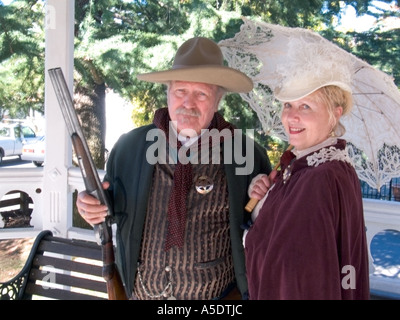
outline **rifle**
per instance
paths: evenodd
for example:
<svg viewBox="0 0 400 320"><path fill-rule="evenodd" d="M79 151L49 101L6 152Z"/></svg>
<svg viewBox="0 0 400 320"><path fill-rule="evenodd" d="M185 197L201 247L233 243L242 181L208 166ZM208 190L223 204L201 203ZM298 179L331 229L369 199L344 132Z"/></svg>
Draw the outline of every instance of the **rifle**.
<svg viewBox="0 0 400 320"><path fill-rule="evenodd" d="M94 226L94 230L99 244L102 248L102 258L103 262L102 275L106 282L109 300L127 300L128 298L115 262L112 232L112 208L107 194L104 190L92 158L77 115L74 107L72 98L70 94L61 68L54 68L48 70L49 75L61 110L74 148L87 192L98 199L100 202L108 207L108 214L103 222Z"/></svg>

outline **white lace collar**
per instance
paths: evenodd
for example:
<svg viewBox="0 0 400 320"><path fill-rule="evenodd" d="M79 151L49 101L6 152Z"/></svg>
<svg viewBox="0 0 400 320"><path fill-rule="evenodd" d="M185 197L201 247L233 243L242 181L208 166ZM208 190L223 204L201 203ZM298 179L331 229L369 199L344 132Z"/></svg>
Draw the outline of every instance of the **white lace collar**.
<svg viewBox="0 0 400 320"><path fill-rule="evenodd" d="M353 163L351 159L348 154L347 147L343 150L338 149L333 145L337 145L337 138L331 137L319 144L301 151L296 150L293 152L298 159L308 154L311 154L306 158L307 162L307 165L316 167L323 163L334 160L341 161L348 163L353 166ZM318 150L318 152L313 152Z"/></svg>
<svg viewBox="0 0 400 320"><path fill-rule="evenodd" d="M294 149L293 154L295 154L297 159L298 159L315 151L328 146L335 145L337 144L337 138L335 137L329 137L329 138L322 142L316 145L306 149L299 151L296 149Z"/></svg>
<svg viewBox="0 0 400 320"><path fill-rule="evenodd" d="M311 154L311 155L306 158L308 166L312 166L316 167L323 163L334 160L346 162L353 166L352 160L349 156L346 148L342 150L338 149L333 146L328 147L330 148L323 148L319 151Z"/></svg>

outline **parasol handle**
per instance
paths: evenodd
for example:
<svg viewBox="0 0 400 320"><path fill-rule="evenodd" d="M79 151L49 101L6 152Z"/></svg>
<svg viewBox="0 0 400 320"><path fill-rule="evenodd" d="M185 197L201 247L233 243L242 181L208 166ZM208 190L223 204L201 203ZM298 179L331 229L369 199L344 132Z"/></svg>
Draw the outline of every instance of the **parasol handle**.
<svg viewBox="0 0 400 320"><path fill-rule="evenodd" d="M259 201L259 200L254 198L250 198L250 199L245 207L245 210L250 213L252 212L254 208L257 204Z"/></svg>
<svg viewBox="0 0 400 320"><path fill-rule="evenodd" d="M259 200L254 198L250 198L250 199L245 207L245 210L250 213L251 213L259 201ZM278 162L275 167L274 167L272 171L278 169L280 165L280 162ZM292 145L289 145L287 149L284 151L288 151L294 148L293 147Z"/></svg>

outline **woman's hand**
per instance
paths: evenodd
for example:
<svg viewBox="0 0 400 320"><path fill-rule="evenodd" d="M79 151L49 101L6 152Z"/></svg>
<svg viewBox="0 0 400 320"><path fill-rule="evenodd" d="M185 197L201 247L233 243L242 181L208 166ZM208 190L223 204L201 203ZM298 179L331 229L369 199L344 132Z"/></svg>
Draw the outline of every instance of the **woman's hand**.
<svg viewBox="0 0 400 320"><path fill-rule="evenodd" d="M266 194L272 185L275 177L277 173L277 170L272 170L269 176L265 174L259 174L255 177L253 179L250 185L249 186L248 193L249 197L254 199L261 200Z"/></svg>

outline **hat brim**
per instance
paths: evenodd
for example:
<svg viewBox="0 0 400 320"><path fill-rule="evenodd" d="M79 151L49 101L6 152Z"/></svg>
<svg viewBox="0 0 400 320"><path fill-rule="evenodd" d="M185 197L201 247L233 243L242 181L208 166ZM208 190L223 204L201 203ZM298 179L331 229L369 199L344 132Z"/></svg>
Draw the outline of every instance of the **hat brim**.
<svg viewBox="0 0 400 320"><path fill-rule="evenodd" d="M141 74L137 75L137 79L149 82L162 83L166 83L170 81L182 81L199 82L221 86L230 92L241 93L247 93L253 89L253 83L251 79L243 73L233 68L211 65L213 66L186 67L184 68L177 68L169 70Z"/></svg>
<svg viewBox="0 0 400 320"><path fill-rule="evenodd" d="M351 93L352 93L351 87L345 83L340 81L328 81L330 82L320 83L318 85L314 84L310 84L309 86L301 88L294 90L293 87L288 87L281 89L276 89L274 95L277 100L281 101L290 102L299 100L311 94L321 88L330 85L337 86L342 89Z"/></svg>

